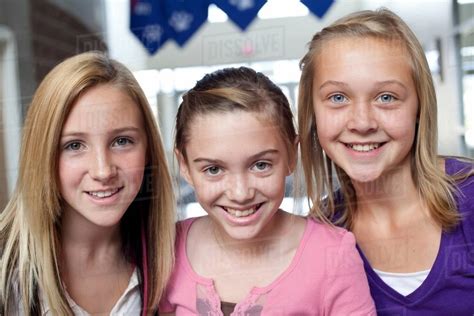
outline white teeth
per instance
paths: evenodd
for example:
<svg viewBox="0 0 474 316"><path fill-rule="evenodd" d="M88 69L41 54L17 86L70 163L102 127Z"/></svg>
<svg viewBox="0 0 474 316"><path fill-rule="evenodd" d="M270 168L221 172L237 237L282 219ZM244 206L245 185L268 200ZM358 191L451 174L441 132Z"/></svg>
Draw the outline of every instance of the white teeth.
<svg viewBox="0 0 474 316"><path fill-rule="evenodd" d="M372 150L376 149L380 147L380 144L376 143L372 144L348 144L348 148L349 147L356 151L361 152L368 152Z"/></svg>
<svg viewBox="0 0 474 316"><path fill-rule="evenodd" d="M236 217L245 217L251 215L256 212L257 208L258 207L253 207L252 209L242 210L238 210L229 208L225 208L226 211L230 214Z"/></svg>
<svg viewBox="0 0 474 316"><path fill-rule="evenodd" d="M87 192L91 195L95 197L102 198L109 197L113 195L114 194L120 190L117 187L116 189L105 191L93 191Z"/></svg>

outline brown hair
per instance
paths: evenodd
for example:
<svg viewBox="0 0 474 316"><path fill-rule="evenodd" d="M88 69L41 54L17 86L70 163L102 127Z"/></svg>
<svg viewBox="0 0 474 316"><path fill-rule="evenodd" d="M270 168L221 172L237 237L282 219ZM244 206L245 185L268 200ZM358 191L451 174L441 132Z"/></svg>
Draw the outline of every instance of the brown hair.
<svg viewBox="0 0 474 316"><path fill-rule="evenodd" d="M296 153L294 142L297 136L293 122L293 116L287 99L279 87L263 74L246 67L226 68L206 75L190 90L184 95L177 114L176 127L175 148L186 158L185 146L189 136L189 128L192 122L197 116L218 112L227 112L239 110L262 114L278 127L283 140L287 146L289 157L294 157Z"/></svg>
<svg viewBox="0 0 474 316"><path fill-rule="evenodd" d="M121 220L121 229L124 254L135 262L141 279L142 297L148 298L144 305L148 311L155 310L172 269L174 254L174 238L175 204L171 180L158 128L145 96L131 72L119 63L98 52L89 52L67 59L54 68L43 80L35 93L25 121L20 158L19 176L13 196L0 216L0 240L1 256L0 279L0 314L9 314L9 310L18 308L10 304L21 304L26 315L35 314L41 309L38 288L42 292L51 311L58 315L72 315L61 280L59 271L60 225L62 206L58 177L59 142L63 125L76 100L90 88L102 84L109 84L119 88L132 98L142 113L147 140L147 165L141 190ZM18 286L21 302L11 302L15 282ZM141 236L143 231L147 247L142 250ZM143 280L147 280L147 288L143 290ZM147 266L147 272L142 268Z"/></svg>
<svg viewBox="0 0 474 316"><path fill-rule="evenodd" d="M313 204L311 214L318 218L328 218L338 224L350 228L357 205L355 191L347 174L333 162L324 152L317 138L315 116L313 108L313 80L316 68L315 59L320 50L324 48L324 44L331 40L341 38L372 38L401 45L408 55L418 98L418 124L411 154L411 167L412 177L421 197L425 200L433 218L445 229L453 227L459 220L452 194L453 190L452 180L437 165L437 104L433 82L423 49L416 37L405 22L394 13L386 9L381 9L374 11L360 11L343 17L314 35L309 45L308 51L299 63L302 71L299 89L298 117L302 164L304 171L308 197ZM337 175L344 202L344 208L338 218L334 218L337 206L332 192L336 189L331 176L334 169Z"/></svg>

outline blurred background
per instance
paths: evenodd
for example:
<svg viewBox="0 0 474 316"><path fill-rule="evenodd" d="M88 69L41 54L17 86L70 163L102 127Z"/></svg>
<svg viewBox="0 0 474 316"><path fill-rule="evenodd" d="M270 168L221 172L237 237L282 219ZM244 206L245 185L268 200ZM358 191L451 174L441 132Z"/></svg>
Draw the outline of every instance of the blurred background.
<svg viewBox="0 0 474 316"><path fill-rule="evenodd" d="M439 150L441 154L474 157L474 0L315 0L311 1L287 0L30 0L0 0L0 210L4 206L14 187L17 171L22 122L36 87L49 70L67 57L90 50L106 51L111 57L123 63L131 69L144 90L158 120L175 176L179 179L172 154L174 119L182 94L206 73L227 66L246 65L264 73L281 87L295 110L299 76L298 62L306 50L306 45L314 33L342 16L354 11L387 7L402 17L418 36L425 50L436 85L439 114ZM195 204L191 188L177 179L180 199L180 218L195 216L203 211ZM160 11L164 5L170 8L166 13ZM291 210L291 198L284 201Z"/></svg>

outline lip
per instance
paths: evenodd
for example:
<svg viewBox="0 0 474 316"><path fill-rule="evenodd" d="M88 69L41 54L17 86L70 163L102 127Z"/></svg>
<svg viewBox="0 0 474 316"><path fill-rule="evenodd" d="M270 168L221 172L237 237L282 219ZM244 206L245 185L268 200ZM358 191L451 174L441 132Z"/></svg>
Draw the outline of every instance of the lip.
<svg viewBox="0 0 474 316"><path fill-rule="evenodd" d="M262 202L262 203L253 204L246 207L237 207L219 206L224 214L227 221L234 225L239 226L244 226L249 225L257 221L261 214L262 206L266 203ZM243 212L247 210L254 209L256 210L252 214L244 216L239 217L231 214L231 212L236 211Z"/></svg>
<svg viewBox="0 0 474 316"><path fill-rule="evenodd" d="M103 189L96 190L84 191L84 192L89 199L94 203L100 205L106 205L115 203L119 198L120 194L122 191L124 187L122 186L123 187L119 187ZM107 196L101 197L97 195L93 195L92 192L98 193L99 192L106 192L106 194L111 194L109 193L113 192L112 194Z"/></svg>

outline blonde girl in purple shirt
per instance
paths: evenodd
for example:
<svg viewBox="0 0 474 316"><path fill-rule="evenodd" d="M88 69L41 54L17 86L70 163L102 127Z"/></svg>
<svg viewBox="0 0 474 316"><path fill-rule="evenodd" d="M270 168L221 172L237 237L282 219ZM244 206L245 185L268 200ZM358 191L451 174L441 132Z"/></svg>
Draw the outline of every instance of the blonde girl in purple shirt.
<svg viewBox="0 0 474 316"><path fill-rule="evenodd" d="M197 200L209 215L178 222L175 268L160 306L160 313L211 315L372 315L374 311L361 261L354 246L354 236L345 230L291 214L279 208L285 194L285 178L294 172L298 141L289 104L282 91L265 76L246 67L223 69L207 75L185 94L177 115L175 149L182 176L194 188Z"/></svg>
<svg viewBox="0 0 474 316"><path fill-rule="evenodd" d="M344 17L315 34L309 45L308 51L301 61L302 72L299 96L299 128L302 158L309 198L313 203L312 213L316 216L328 216L335 224L345 227L354 233L363 258L371 290L379 315L472 315L474 311L473 293L474 289L474 164L469 159L440 157L437 152L437 135L436 96L430 70L422 47L414 34L402 19L389 10L382 9L375 11L360 11Z"/></svg>

